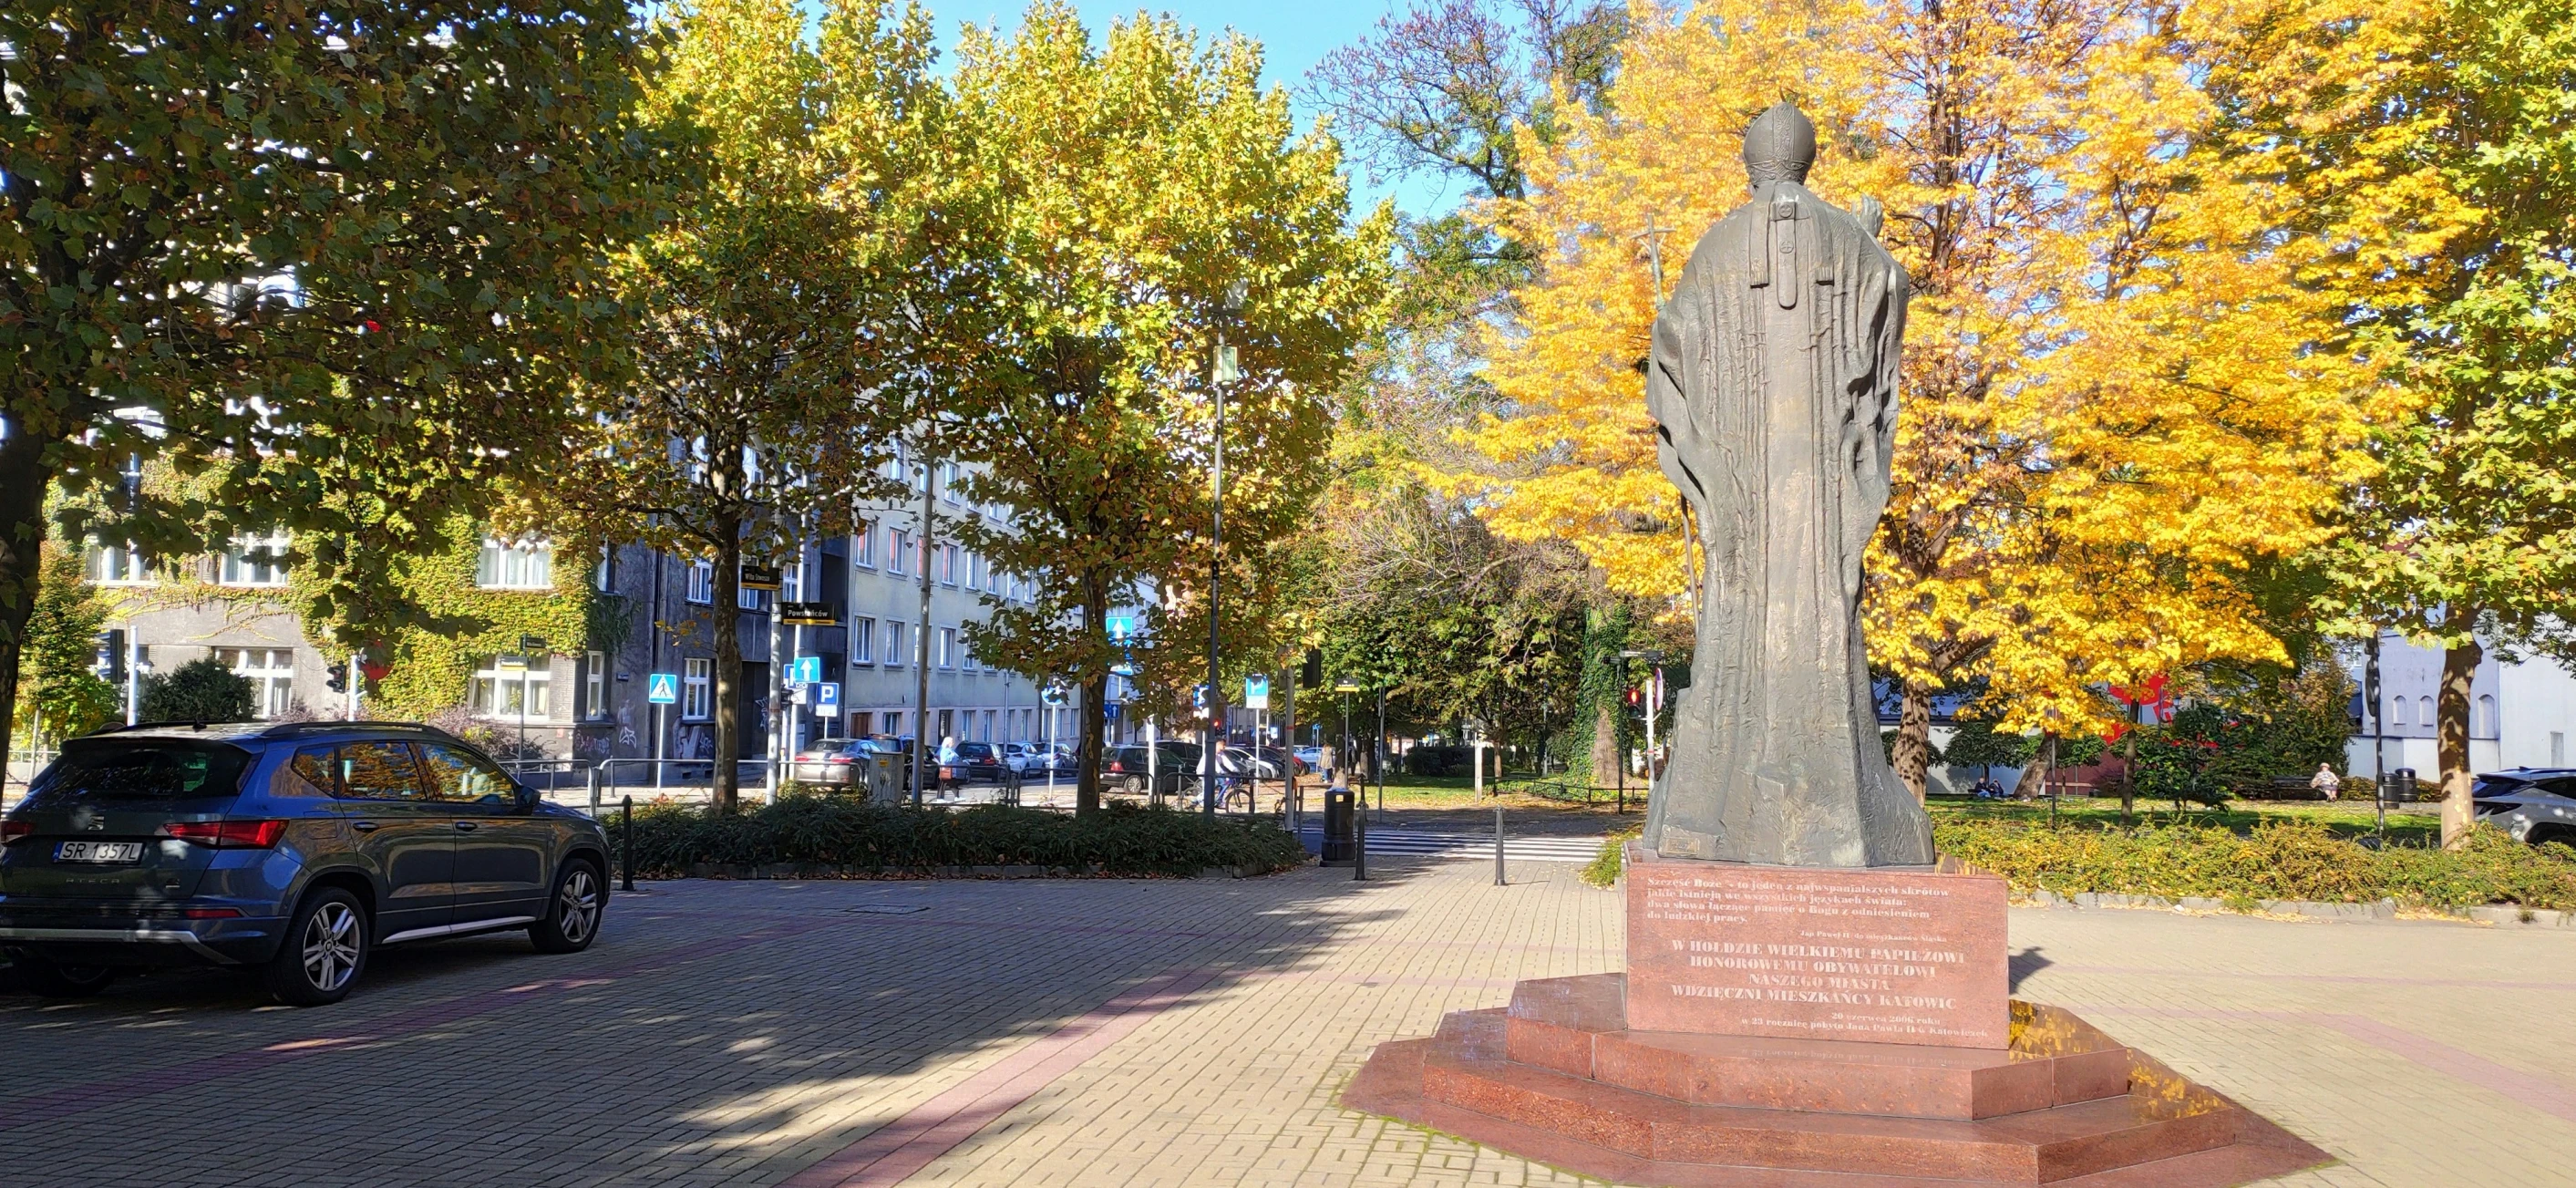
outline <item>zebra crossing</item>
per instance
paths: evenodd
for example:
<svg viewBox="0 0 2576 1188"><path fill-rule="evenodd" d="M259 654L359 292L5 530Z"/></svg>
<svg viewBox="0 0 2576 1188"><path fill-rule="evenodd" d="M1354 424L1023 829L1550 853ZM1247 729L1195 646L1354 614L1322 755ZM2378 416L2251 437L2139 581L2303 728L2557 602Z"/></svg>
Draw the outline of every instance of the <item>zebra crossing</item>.
<svg viewBox="0 0 2576 1188"><path fill-rule="evenodd" d="M1403 830L1371 827L1365 833L1366 846L1371 855L1492 858L1494 839L1490 833L1480 834ZM1589 863L1597 856L1603 838L1596 836L1505 836L1505 860ZM1310 851L1320 851L1322 836L1321 826L1310 822L1301 832L1301 839Z"/></svg>

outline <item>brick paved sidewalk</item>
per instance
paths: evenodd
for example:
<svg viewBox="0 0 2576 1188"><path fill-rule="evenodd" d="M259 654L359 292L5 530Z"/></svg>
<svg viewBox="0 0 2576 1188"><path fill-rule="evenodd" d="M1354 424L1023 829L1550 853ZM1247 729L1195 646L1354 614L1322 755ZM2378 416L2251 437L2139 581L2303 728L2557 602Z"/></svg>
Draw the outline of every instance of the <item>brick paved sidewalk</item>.
<svg viewBox="0 0 2576 1188"><path fill-rule="evenodd" d="M669 883L616 903L602 945L576 957L539 957L517 936L385 952L357 997L333 1009L263 1008L245 983L218 973L131 980L91 1003L42 1004L0 981L0 1185L144 1184L1515 1184L1577 1181L1498 1153L1337 1109L1333 1095L1377 1041L1428 1032L1443 1011L1501 1003L1515 979L1616 968L1621 939L1617 896L1581 886L1565 864L1529 863L1495 889L1489 863L1384 860L1356 887L1342 869L1251 880L878 883ZM2063 1004L2266 1113L2347 1161L2284 1184L2576 1184L2576 1044L2561 1021L2576 985L2576 934L2448 926L2293 923L2138 912L2015 911L2012 936L2022 995Z"/></svg>

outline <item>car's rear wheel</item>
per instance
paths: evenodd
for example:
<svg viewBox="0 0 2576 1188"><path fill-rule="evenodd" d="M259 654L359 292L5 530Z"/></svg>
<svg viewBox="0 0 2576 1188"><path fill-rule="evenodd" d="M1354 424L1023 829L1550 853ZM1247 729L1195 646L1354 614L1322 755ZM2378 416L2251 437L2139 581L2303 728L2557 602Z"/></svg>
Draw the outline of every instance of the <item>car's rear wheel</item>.
<svg viewBox="0 0 2576 1188"><path fill-rule="evenodd" d="M41 997L63 999L88 997L100 993L113 979L117 972L113 967L57 963L39 956L22 954L12 956L12 963L29 989Z"/></svg>
<svg viewBox="0 0 2576 1188"><path fill-rule="evenodd" d="M545 918L528 928L533 943L540 952L561 954L585 950L595 939L604 915L606 881L587 859L571 859L562 864Z"/></svg>
<svg viewBox="0 0 2576 1188"><path fill-rule="evenodd" d="M307 896L291 920L284 944L262 973L266 988L282 1004L313 1007L338 1002L351 992L363 969L368 954L370 925L361 903L347 891L326 887Z"/></svg>

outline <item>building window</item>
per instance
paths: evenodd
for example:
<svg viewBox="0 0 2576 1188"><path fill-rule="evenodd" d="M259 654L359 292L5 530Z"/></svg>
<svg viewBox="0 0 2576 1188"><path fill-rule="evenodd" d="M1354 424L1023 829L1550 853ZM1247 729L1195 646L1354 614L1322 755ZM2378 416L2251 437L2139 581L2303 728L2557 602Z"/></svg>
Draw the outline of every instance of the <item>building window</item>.
<svg viewBox="0 0 2576 1188"><path fill-rule="evenodd" d="M221 558L220 583L227 586L250 587L273 587L286 585L288 570L286 559L288 536L281 532L266 536L237 539Z"/></svg>
<svg viewBox="0 0 2576 1188"><path fill-rule="evenodd" d="M2496 719L2496 704L2493 695L2482 695L2477 699L2475 728L2472 733L2479 737L2494 737L2498 735L2498 727Z"/></svg>
<svg viewBox="0 0 2576 1188"><path fill-rule="evenodd" d="M801 557L798 562L781 567L781 589L778 594L782 602L805 602L803 591L804 566Z"/></svg>
<svg viewBox="0 0 2576 1188"><path fill-rule="evenodd" d="M2436 726L2438 722L2436 717L2433 699L2429 697L2418 698L2418 709L2420 713L2419 724L2428 728Z"/></svg>
<svg viewBox="0 0 2576 1188"><path fill-rule="evenodd" d="M712 660L708 658L686 658L684 662L683 697L681 711L682 720L701 721L709 717L711 704Z"/></svg>
<svg viewBox="0 0 2576 1188"><path fill-rule="evenodd" d="M542 541L506 542L488 537L483 540L476 571L477 586L487 589L547 590L552 588L551 565L551 545Z"/></svg>
<svg viewBox="0 0 2576 1188"><path fill-rule="evenodd" d="M688 602L703 605L711 604L713 600L712 581L714 571L712 562L697 559L688 566L685 597Z"/></svg>
<svg viewBox="0 0 2576 1188"><path fill-rule="evenodd" d="M254 717L264 719L282 716L291 709L293 697L293 649L228 648L218 650L218 658L236 674L252 682L255 700Z"/></svg>
<svg viewBox="0 0 2576 1188"><path fill-rule="evenodd" d="M129 544L101 545L93 540L84 545L84 567L86 580L93 584L107 585L145 584L151 580L140 553Z"/></svg>
<svg viewBox="0 0 2576 1188"><path fill-rule="evenodd" d="M875 546L877 529L875 525L862 523L852 537L852 562L855 567L874 568Z"/></svg>
<svg viewBox="0 0 2576 1188"><path fill-rule="evenodd" d="M954 586L957 582L957 572L958 548L952 544L943 544L938 548L936 577L941 583Z"/></svg>
<svg viewBox="0 0 2576 1188"><path fill-rule="evenodd" d="M960 501L955 489L957 477L957 465L952 461L944 461L938 465L939 494L942 500L953 503Z"/></svg>
<svg viewBox="0 0 2576 1188"><path fill-rule="evenodd" d="M602 652L593 651L585 653L583 717L590 719L599 719L607 716L607 698L606 694L607 668L606 658Z"/></svg>
<svg viewBox="0 0 2576 1188"><path fill-rule="evenodd" d="M765 596L770 592L737 585L737 606L739 610L758 611L766 608Z"/></svg>
<svg viewBox="0 0 2576 1188"><path fill-rule="evenodd" d="M943 626L937 629L936 643L933 661L938 668L949 669L955 667L956 628Z"/></svg>
<svg viewBox="0 0 2576 1188"><path fill-rule="evenodd" d="M874 664L875 620L864 617L852 619L849 635L849 663L855 667Z"/></svg>
<svg viewBox="0 0 2576 1188"><path fill-rule="evenodd" d="M603 545L600 550L598 564L594 567L593 582L595 590L604 593L611 592L613 588L614 570L614 548Z"/></svg>
<svg viewBox="0 0 2576 1188"><path fill-rule="evenodd" d="M978 726L978 741L989 742L994 741L995 711L987 709L980 712Z"/></svg>
<svg viewBox="0 0 2576 1188"><path fill-rule="evenodd" d="M890 668L902 667L908 663L911 654L908 647L909 623L889 619L884 622L884 644L882 658L882 666Z"/></svg>
<svg viewBox="0 0 2576 1188"><path fill-rule="evenodd" d="M550 715L551 656L502 654L483 658L473 678L471 710L481 716L521 720L541 719Z"/></svg>
<svg viewBox="0 0 2576 1188"><path fill-rule="evenodd" d="M885 734L900 736L903 732L904 719L905 715L903 711L883 711L882 716L882 728Z"/></svg>
<svg viewBox="0 0 2576 1188"><path fill-rule="evenodd" d="M981 590L987 587L990 581L985 560L980 554L970 552L967 556L969 570L968 583L969 588Z"/></svg>
<svg viewBox="0 0 2576 1188"><path fill-rule="evenodd" d="M2399 696L2391 698L2390 711L2387 717L2387 724L2394 726L2408 726L2408 699Z"/></svg>

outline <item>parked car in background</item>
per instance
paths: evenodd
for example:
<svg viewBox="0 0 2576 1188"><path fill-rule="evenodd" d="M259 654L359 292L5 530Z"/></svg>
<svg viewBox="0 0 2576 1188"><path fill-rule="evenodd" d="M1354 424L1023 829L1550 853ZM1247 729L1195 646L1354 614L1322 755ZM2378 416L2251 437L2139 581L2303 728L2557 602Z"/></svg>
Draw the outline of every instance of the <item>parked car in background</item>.
<svg viewBox="0 0 2576 1188"><path fill-rule="evenodd" d="M2523 769L2478 775L2472 789L2475 820L2499 827L2520 841L2536 845L2554 841L2576 847L2576 769Z"/></svg>
<svg viewBox="0 0 2576 1188"><path fill-rule="evenodd" d="M1060 775L1072 774L1076 768L1070 753L1060 748L1051 750L1042 744L1032 743L1005 743L999 745L1006 765L1015 773L1025 778L1044 778L1052 771Z"/></svg>
<svg viewBox="0 0 2576 1188"><path fill-rule="evenodd" d="M592 944L605 918L609 846L600 824L576 811L546 803L473 746L434 728L402 722L120 726L70 741L0 824L0 943L30 989L53 998L95 994L123 970L210 964L255 972L278 1000L298 1006L338 1002L357 984L373 951L385 946L471 933L523 928L541 953L574 953Z"/></svg>
<svg viewBox="0 0 2576 1188"><path fill-rule="evenodd" d="M1298 775L1305 775L1312 769L1292 754L1276 747L1255 746L1249 747L1231 748L1228 753L1245 757L1251 777L1266 780L1280 780L1291 771Z"/></svg>
<svg viewBox="0 0 2576 1188"><path fill-rule="evenodd" d="M1172 795L1179 790L1185 769L1195 760L1195 747L1186 757L1169 749L1151 748L1141 745L1124 745L1106 749L1102 765L1102 783L1107 789L1132 796L1147 795L1150 787L1155 794Z"/></svg>
<svg viewBox="0 0 2576 1188"><path fill-rule="evenodd" d="M1320 770L1323 763L1323 749L1319 746L1300 746L1292 748L1292 752L1308 772Z"/></svg>
<svg viewBox="0 0 2576 1188"><path fill-rule="evenodd" d="M821 745L798 752L790 768L790 777L803 784L847 788L863 783L861 772L871 762L900 763L904 751L889 740L860 738L822 740Z"/></svg>
<svg viewBox="0 0 2576 1188"><path fill-rule="evenodd" d="M941 778L943 783L998 782L1011 772L994 744L982 742L961 742L955 745L955 761L942 761Z"/></svg>

